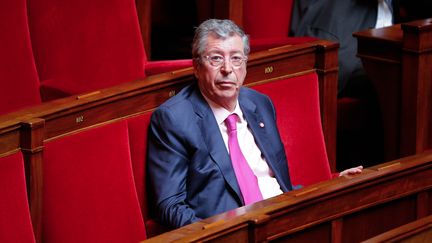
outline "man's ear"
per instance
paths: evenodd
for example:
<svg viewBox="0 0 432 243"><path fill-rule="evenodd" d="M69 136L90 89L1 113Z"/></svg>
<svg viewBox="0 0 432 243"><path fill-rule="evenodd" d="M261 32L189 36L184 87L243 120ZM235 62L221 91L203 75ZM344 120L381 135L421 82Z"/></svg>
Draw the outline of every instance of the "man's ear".
<svg viewBox="0 0 432 243"><path fill-rule="evenodd" d="M193 59L193 69L195 78L198 79L198 70L200 67L200 63L197 63L199 62L195 59Z"/></svg>

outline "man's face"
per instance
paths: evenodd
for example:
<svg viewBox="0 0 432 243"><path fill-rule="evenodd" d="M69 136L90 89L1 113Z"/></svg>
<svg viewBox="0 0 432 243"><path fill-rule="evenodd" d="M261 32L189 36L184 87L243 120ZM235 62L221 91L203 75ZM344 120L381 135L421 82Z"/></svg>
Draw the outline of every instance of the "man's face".
<svg viewBox="0 0 432 243"><path fill-rule="evenodd" d="M247 73L246 68L246 61L244 61L238 66L233 65L231 61L237 58L245 58L243 44L241 37L235 35L224 40L216 38L212 35L210 35L207 40L207 46L200 63L194 63L195 70L195 74L198 79L198 83L201 91L205 96L217 104L226 108L235 103L238 97L239 91ZM220 61L224 60L220 66L215 66L210 63L209 57L215 58Z"/></svg>

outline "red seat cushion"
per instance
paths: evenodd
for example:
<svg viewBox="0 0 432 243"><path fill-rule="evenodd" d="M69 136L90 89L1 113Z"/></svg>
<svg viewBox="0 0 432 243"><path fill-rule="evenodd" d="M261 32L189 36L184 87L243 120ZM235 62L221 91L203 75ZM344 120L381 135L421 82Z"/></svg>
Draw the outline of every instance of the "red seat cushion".
<svg viewBox="0 0 432 243"><path fill-rule="evenodd" d="M43 170L44 181L43 194L43 236L44 242L139 242L146 238L145 228L135 187L131 162L127 124L123 121L63 137L45 143Z"/></svg>
<svg viewBox="0 0 432 243"><path fill-rule="evenodd" d="M21 153L16 153L11 155L3 157L0 157L0 242L35 242L31 221L28 201L27 197L26 184L23 159Z"/></svg>
<svg viewBox="0 0 432 243"><path fill-rule="evenodd" d="M0 3L0 34L1 32L0 44L0 115L33 105L40 103L39 88L39 82L34 61L33 54L31 47L29 31L27 20L26 7L26 0L2 0Z"/></svg>
<svg viewBox="0 0 432 243"><path fill-rule="evenodd" d="M274 103L277 116L277 122L282 141L285 147L287 155L291 178L293 185L308 185L332 178L326 152L320 117L318 79L316 73L299 76L255 86L253 88L269 96Z"/></svg>

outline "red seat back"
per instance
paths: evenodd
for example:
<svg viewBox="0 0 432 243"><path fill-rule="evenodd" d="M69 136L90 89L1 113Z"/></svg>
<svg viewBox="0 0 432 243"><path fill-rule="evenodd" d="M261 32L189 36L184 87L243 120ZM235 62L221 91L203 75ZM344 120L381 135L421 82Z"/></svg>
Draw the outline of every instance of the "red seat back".
<svg viewBox="0 0 432 243"><path fill-rule="evenodd" d="M47 100L69 95L92 91L145 77L144 66L146 59L139 27L135 4L134 0L95 0L91 1L83 0L66 1L50 0L29 0L29 20L30 30L36 63L42 85L43 100Z"/></svg>
<svg viewBox="0 0 432 243"><path fill-rule="evenodd" d="M21 153L16 153L11 155L3 157L0 157L0 242L10 243L15 242L35 242L31 221L26 188L26 180L24 170L23 158Z"/></svg>
<svg viewBox="0 0 432 243"><path fill-rule="evenodd" d="M128 125L129 139L131 155L131 159L136 189L137 187L137 193L144 219L148 218L147 200L146 199L147 192L145 176L146 165L147 145L147 130L150 122L151 112L146 114L142 115L131 118L127 120Z"/></svg>
<svg viewBox="0 0 432 243"><path fill-rule="evenodd" d="M286 150L291 177L293 185L308 185L332 178L326 152L320 117L318 81L317 75L314 73L272 82L252 87L255 89L269 96L274 103L276 111L278 127Z"/></svg>
<svg viewBox="0 0 432 243"><path fill-rule="evenodd" d="M271 1L261 0L245 0L243 7L243 17L244 15L243 23L245 31L251 36L251 39L262 38L287 37L289 32L290 27L292 10L293 4L293 0L275 0Z"/></svg>
<svg viewBox="0 0 432 243"><path fill-rule="evenodd" d="M31 46L26 10L26 0L2 0L0 3L0 34L1 32L0 45L0 115L36 104L40 103L39 88L39 84Z"/></svg>
<svg viewBox="0 0 432 243"><path fill-rule="evenodd" d="M162 233L169 230L155 221L151 212L150 204L151 198L149 198L149 194L147 188L146 168L147 148L147 134L152 112L145 113L145 114L128 119L128 124L130 144L132 163L133 170L138 197L140 201L141 208L145 223L148 237L151 237Z"/></svg>
<svg viewBox="0 0 432 243"><path fill-rule="evenodd" d="M43 170L44 181L43 194L43 242L138 242L147 238L134 182L130 153L127 123L123 121L107 125L53 140L45 143Z"/></svg>
<svg viewBox="0 0 432 243"><path fill-rule="evenodd" d="M275 0L270 2L263 0L245 0L243 10L243 25L245 32L250 35L250 39L251 51L254 52L285 45L293 45L312 41L317 39L312 37L289 37L290 28L293 4L293 0Z"/></svg>

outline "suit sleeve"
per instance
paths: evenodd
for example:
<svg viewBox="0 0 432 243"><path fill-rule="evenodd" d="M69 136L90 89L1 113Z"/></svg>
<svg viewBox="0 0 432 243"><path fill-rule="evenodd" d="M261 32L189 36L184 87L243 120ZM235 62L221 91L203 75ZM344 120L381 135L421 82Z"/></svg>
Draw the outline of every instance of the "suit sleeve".
<svg viewBox="0 0 432 243"><path fill-rule="evenodd" d="M147 167L149 180L154 197L156 208L158 218L167 226L177 228L194 222L200 220L196 215L193 209L191 209L187 203L187 179L188 167L190 163L187 148L185 134L181 132L181 125L179 125L179 121L173 118L168 107L161 107L155 111L152 117L149 129L148 146L148 163Z"/></svg>

